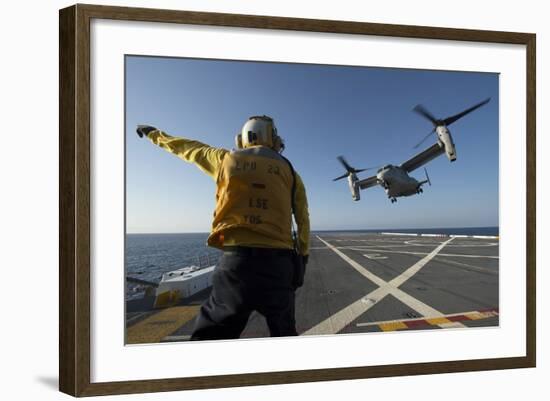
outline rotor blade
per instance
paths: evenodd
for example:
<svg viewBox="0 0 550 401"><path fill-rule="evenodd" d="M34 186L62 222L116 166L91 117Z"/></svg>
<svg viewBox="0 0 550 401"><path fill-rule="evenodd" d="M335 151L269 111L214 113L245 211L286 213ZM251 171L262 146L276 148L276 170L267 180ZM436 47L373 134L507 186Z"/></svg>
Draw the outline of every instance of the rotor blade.
<svg viewBox="0 0 550 401"><path fill-rule="evenodd" d="M358 173L366 171L380 168L380 166L373 166L375 167L371 167L360 169L351 168L350 173Z"/></svg>
<svg viewBox="0 0 550 401"><path fill-rule="evenodd" d="M343 156L338 156L337 158L344 167L348 172L353 172L354 170L347 162L344 158Z"/></svg>
<svg viewBox="0 0 550 401"><path fill-rule="evenodd" d="M435 132L435 127L433 130L429 132L429 134L424 137L418 144L414 146L415 149L419 147L420 145L426 141L426 139Z"/></svg>
<svg viewBox="0 0 550 401"><path fill-rule="evenodd" d="M332 180L335 181L345 178L350 174L348 173L345 174L334 179Z"/></svg>
<svg viewBox="0 0 550 401"><path fill-rule="evenodd" d="M449 125L453 123L457 120L469 113L486 104L492 99L488 98L483 101L467 109L462 112L450 117L448 117L443 120L446 125Z"/></svg>
<svg viewBox="0 0 550 401"><path fill-rule="evenodd" d="M429 120L435 125L438 125L438 121L423 105L419 104L412 108L415 112L423 116Z"/></svg>

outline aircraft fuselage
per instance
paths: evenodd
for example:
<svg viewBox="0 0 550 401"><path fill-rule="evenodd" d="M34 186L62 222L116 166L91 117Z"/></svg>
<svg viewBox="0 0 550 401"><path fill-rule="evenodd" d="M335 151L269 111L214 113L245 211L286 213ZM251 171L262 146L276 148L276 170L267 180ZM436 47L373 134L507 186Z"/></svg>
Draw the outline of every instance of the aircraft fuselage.
<svg viewBox="0 0 550 401"><path fill-rule="evenodd" d="M406 171L398 166L388 165L378 171L377 176L379 183L384 189L389 198L394 198L404 196L410 196L419 193L422 185L419 181L412 177L410 177Z"/></svg>

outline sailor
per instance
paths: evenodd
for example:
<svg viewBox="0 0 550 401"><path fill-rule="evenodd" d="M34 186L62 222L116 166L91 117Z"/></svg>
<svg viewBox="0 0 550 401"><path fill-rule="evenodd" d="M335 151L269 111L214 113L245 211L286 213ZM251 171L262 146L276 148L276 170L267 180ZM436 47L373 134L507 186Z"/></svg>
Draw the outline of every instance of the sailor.
<svg viewBox="0 0 550 401"><path fill-rule="evenodd" d="M236 149L231 151L221 148L215 148L194 140L171 136L151 126L140 125L137 129L138 136L147 137L150 141L184 160L195 164L216 181L216 204L211 232L207 241L208 245L223 250L223 255L213 275L213 288L209 297L200 308L191 339L195 340L239 338L252 312L257 311L265 317L271 336L288 336L297 335L295 320L295 292L303 283L309 248L309 217L305 187L300 177L294 170L290 162L280 154L284 148L284 142L278 134L273 119L265 115L250 117L236 137ZM293 237L292 213L297 224L297 234Z"/></svg>

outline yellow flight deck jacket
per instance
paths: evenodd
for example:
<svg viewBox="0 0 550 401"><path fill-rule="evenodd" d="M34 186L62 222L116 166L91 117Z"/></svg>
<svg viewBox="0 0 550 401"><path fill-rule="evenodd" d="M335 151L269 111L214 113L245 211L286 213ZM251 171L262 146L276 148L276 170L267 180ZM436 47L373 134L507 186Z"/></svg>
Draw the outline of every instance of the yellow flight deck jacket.
<svg viewBox="0 0 550 401"><path fill-rule="evenodd" d="M148 133L148 138L155 144L174 154L185 161L196 164L200 169L216 181L216 208L211 233L207 241L210 246L221 248L225 246L243 246L293 249L291 234L291 202L290 196L293 180L291 170L287 163L278 153L267 147L257 146L235 151L212 147L197 141L184 138L171 136L159 130ZM296 180L294 202L300 253L306 256L309 252L309 215L305 187L299 175L295 173Z"/></svg>

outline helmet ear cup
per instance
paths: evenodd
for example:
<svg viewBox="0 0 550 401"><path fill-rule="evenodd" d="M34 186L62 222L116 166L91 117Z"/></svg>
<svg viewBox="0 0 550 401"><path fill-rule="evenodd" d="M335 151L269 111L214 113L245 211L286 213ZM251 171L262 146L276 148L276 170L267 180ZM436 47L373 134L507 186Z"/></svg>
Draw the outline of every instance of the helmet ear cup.
<svg viewBox="0 0 550 401"><path fill-rule="evenodd" d="M237 134L235 138L235 142L237 149L243 149L242 139L242 135L241 134Z"/></svg>
<svg viewBox="0 0 550 401"><path fill-rule="evenodd" d="M277 152L281 153L284 149L284 144L282 140L282 138L277 135L274 135L273 138L273 149Z"/></svg>

